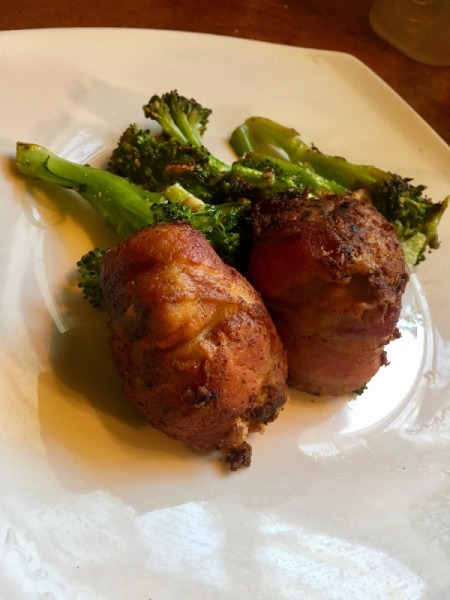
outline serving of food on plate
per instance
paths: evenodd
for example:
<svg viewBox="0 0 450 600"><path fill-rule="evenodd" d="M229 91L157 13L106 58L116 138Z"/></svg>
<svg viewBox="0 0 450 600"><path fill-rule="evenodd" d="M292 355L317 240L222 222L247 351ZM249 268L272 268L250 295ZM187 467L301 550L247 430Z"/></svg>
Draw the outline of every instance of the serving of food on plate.
<svg viewBox="0 0 450 600"><path fill-rule="evenodd" d="M380 368L388 364L389 343L400 335L397 325L411 269L424 260L428 251L439 248L438 225L450 198L434 203L425 193L425 188L404 176L330 155L304 142L296 130L264 117L250 117L229 134L236 159L227 164L209 152L203 140L211 110L173 90L150 98L143 110L152 123L147 130L132 124L121 135L104 170L71 162L34 143L18 142L16 164L22 174L77 191L118 235L117 247L95 248L79 259L80 288L95 310L107 310L111 351L127 398L155 428L202 451L219 447L232 470L251 465L250 435L276 420L288 399L288 386L313 395L360 394Z"/></svg>
<svg viewBox="0 0 450 600"><path fill-rule="evenodd" d="M62 598L247 598L440 598L450 586L448 570L450 288L447 273L450 226L447 208L449 147L387 84L356 58L345 53L268 44L231 37L121 28L3 32L0 38L2 73L1 197L3 203L1 277L2 484L2 590L10 599L39 596ZM208 113L208 121L187 144L182 117L168 133L155 110L176 97Z"/></svg>

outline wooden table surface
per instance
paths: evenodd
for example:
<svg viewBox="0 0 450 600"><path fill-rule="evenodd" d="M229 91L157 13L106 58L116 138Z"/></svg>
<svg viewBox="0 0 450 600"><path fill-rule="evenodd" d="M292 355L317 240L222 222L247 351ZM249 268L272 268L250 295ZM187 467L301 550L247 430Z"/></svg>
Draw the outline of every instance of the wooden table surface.
<svg viewBox="0 0 450 600"><path fill-rule="evenodd" d="M14 30L36 28L71 27L137 27L211 33L279 43L301 47L318 48L348 52L361 60L385 81L420 114L446 142L450 145L450 67L432 67L413 61L377 37L370 27L368 15L372 0L223 0L219 3L212 0L108 0L22 0L17 4L4 0L0 0L0 30Z"/></svg>

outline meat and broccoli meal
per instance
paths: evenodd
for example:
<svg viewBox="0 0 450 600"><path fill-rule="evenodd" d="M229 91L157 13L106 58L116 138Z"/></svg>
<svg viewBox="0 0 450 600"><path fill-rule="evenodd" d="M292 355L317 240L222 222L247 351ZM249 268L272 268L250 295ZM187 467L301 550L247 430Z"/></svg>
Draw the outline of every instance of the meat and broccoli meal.
<svg viewBox="0 0 450 600"><path fill-rule="evenodd" d="M131 124L121 135L105 170L70 162L37 144L17 143L16 165L20 173L73 190L83 197L119 236L116 248L94 248L78 260L79 286L94 308L107 310L112 354L127 398L159 430L198 449L220 448L232 470L251 463L251 448L247 435L275 420L288 399L288 385L313 395L359 393L387 360L385 346L399 335L397 324L410 268L424 260L427 252L440 246L437 229L450 197L435 203L412 180L370 165L353 164L343 158L322 153L315 146L306 144L295 130L263 117L250 117L230 134L230 143L237 156L229 165L209 152L203 140L211 110L173 91L152 97L143 109L158 131Z"/></svg>

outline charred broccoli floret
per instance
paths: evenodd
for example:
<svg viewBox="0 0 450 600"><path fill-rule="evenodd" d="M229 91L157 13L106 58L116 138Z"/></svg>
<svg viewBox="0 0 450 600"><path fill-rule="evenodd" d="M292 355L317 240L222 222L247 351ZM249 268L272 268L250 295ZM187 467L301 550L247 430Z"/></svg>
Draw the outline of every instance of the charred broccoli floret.
<svg viewBox="0 0 450 600"><path fill-rule="evenodd" d="M202 136L204 135L212 110L201 105L194 99L190 99L180 94L175 90L160 95L154 94L143 108L145 116L154 120L160 125L164 134L171 138L175 139L181 143L188 143L194 146L198 147L202 145Z"/></svg>
<svg viewBox="0 0 450 600"><path fill-rule="evenodd" d="M217 161L204 146L196 146L166 136L156 135L149 130L140 128L135 124L131 124L122 134L110 157L107 168L110 172L124 177L150 191L160 191L174 183L179 183L197 197L209 203L216 203L226 200L227 194L227 175L229 170L229 166L217 167Z"/></svg>
<svg viewBox="0 0 450 600"><path fill-rule="evenodd" d="M101 259L105 252L105 249L100 248L96 248L83 255L77 263L77 265L79 276L79 282L78 286L82 289L84 298L89 301L92 306L97 309L101 309L103 305L103 296L100 284L100 265Z"/></svg>
<svg viewBox="0 0 450 600"><path fill-rule="evenodd" d="M143 130L133 123L125 130L112 154L108 164L108 170L123 177L127 178L151 191L160 191L176 181L193 194L207 202L216 204L227 199L227 175L231 167L210 153L201 140L206 129L211 110L200 105L196 100L186 98L174 90L162 95L154 95L143 107L144 115L158 124L162 131L152 133L149 128Z"/></svg>

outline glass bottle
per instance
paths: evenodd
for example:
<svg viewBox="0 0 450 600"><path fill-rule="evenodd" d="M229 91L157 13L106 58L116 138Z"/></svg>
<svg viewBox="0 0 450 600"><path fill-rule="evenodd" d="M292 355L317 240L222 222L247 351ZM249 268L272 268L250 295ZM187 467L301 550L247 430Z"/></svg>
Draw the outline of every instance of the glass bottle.
<svg viewBox="0 0 450 600"><path fill-rule="evenodd" d="M450 65L450 0L375 0L371 8L369 18L371 26L380 37L401 51L407 56L425 64L445 66Z"/></svg>

